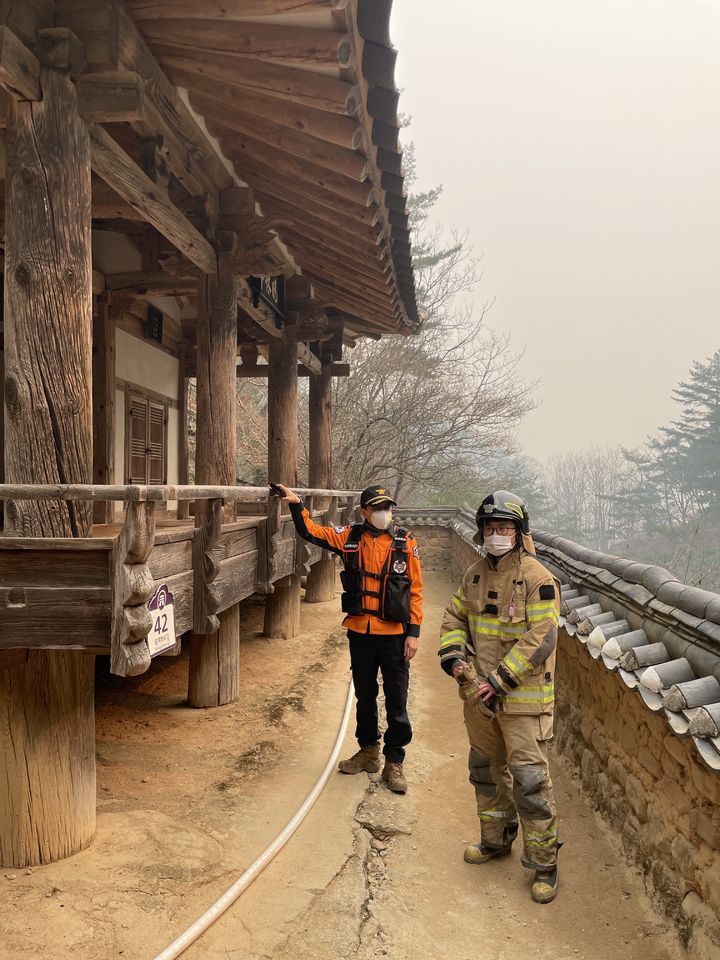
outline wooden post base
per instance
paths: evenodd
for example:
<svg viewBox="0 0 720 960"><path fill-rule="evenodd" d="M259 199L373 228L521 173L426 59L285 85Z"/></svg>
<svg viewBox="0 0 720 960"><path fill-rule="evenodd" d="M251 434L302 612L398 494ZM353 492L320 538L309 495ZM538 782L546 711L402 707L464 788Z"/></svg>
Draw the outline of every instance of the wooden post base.
<svg viewBox="0 0 720 960"><path fill-rule="evenodd" d="M310 568L307 578L305 592L305 602L314 603L332 600L335 594L336 567L333 556L323 553L322 558Z"/></svg>
<svg viewBox="0 0 720 960"><path fill-rule="evenodd" d="M94 714L94 657L80 652L30 651L27 663L0 672L0 799L0 867L20 868L44 864L71 856L89 845L96 829L95 731Z"/></svg>
<svg viewBox="0 0 720 960"><path fill-rule="evenodd" d="M193 634L191 645L189 679L188 690L188 704L193 707L202 708L215 707L236 701L240 694L240 649L239 634L240 616L239 605L238 604L219 614L220 630L212 635Z"/></svg>
<svg viewBox="0 0 720 960"><path fill-rule="evenodd" d="M300 614L301 580L300 574L293 574L274 583L274 593L266 597L264 625L264 636L289 640L297 636L300 631Z"/></svg>

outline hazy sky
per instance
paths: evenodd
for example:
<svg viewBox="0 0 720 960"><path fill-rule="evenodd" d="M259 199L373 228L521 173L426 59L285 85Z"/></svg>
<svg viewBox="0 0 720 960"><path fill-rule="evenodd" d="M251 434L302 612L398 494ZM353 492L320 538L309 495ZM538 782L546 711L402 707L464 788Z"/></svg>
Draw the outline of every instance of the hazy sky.
<svg viewBox="0 0 720 960"><path fill-rule="evenodd" d="M445 191L436 209L438 222L469 228L475 251L483 257L483 277L472 298L478 303L496 298L488 321L497 331L510 331L516 346L527 350L520 369L527 380L540 376L539 409L528 415L519 435L523 451L542 460L554 452L597 444L635 445L678 412L669 395L676 382L685 378L693 359L703 360L720 347L720 0L424 0L394 0L393 39L399 50L398 80L403 89L401 109L412 116L411 137L416 142L420 190L442 183Z"/></svg>

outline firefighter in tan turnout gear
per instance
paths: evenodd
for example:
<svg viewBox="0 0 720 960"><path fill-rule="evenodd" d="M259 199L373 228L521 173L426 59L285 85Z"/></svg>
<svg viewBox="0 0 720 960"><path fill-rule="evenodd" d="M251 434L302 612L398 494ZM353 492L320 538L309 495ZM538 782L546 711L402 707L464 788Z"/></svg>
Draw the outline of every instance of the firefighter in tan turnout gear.
<svg viewBox="0 0 720 960"><path fill-rule="evenodd" d="M547 756L547 743L552 737L554 702L554 676L560 589L558 583L536 558L525 504L519 496L500 490L484 499L475 516L479 532L474 540L484 546L486 554L468 569L444 616L439 653L443 670L458 681L470 745L469 760L470 783L474 786L480 823L480 841L466 848L464 858L468 863L481 864L509 853L518 831L518 817L522 825L524 845L523 865L535 872L531 895L536 902L547 903L556 898L558 837L555 806Z"/></svg>

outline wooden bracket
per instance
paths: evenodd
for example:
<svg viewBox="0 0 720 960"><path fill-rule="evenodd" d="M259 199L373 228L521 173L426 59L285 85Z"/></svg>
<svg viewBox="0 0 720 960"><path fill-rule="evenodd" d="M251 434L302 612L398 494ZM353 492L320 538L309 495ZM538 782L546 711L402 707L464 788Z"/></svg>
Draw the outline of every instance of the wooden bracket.
<svg viewBox="0 0 720 960"><path fill-rule="evenodd" d="M197 634L209 635L218 631L220 624L218 614L220 603L218 594L214 584L219 572L219 564L212 553L221 532L223 499L215 498L207 501L195 500L196 518L196 527L193 545L194 590L193 631Z"/></svg>
<svg viewBox="0 0 720 960"><path fill-rule="evenodd" d="M40 62L13 32L6 27L0 27L0 84L15 100L24 100L37 101L42 98L42 91L40 83Z"/></svg>
<svg viewBox="0 0 720 960"><path fill-rule="evenodd" d="M84 49L83 45L73 31L65 27L50 27L39 30L35 52L38 58L43 65L58 72L68 74L72 80L76 79L84 72L86 65Z"/></svg>
<svg viewBox="0 0 720 960"><path fill-rule="evenodd" d="M270 496L268 500L267 509L267 518L262 520L258 528L258 542L257 585L256 592L267 595L274 593L273 581L277 576L277 555L280 538L282 522L282 502L276 497Z"/></svg>
<svg viewBox="0 0 720 960"><path fill-rule="evenodd" d="M112 566L111 672L121 676L137 676L149 668L151 660L149 649L146 639L152 627L152 618L146 604L154 592L154 581L147 560L154 544L155 519L153 502L129 502L123 528L113 547Z"/></svg>

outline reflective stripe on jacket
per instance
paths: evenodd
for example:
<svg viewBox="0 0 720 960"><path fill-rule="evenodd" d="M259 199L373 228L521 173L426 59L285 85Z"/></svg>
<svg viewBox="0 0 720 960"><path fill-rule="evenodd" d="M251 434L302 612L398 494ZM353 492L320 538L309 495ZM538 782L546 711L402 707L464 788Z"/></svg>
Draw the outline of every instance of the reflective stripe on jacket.
<svg viewBox="0 0 720 960"><path fill-rule="evenodd" d="M494 567L487 558L479 559L466 573L458 590L447 607L442 626L439 652L441 663L450 668L454 660L473 661L479 677L487 677L498 692L498 709L521 714L552 714L554 707L554 680L560 586L552 575L537 559L521 549L499 559Z"/></svg>
<svg viewBox="0 0 720 960"><path fill-rule="evenodd" d="M343 623L350 631L363 634L393 635L407 632L408 636L419 637L422 620L422 596L423 588L417 541L412 533L407 534L407 574L411 581L410 592L410 622L406 625L394 621L384 620L372 615L346 616ZM352 526L336 527L321 526L313 521L307 509L300 504L290 503L290 509L298 534L308 541L333 552L343 559L343 548L352 530ZM360 566L372 573L380 574L383 570L393 545L393 537L386 530L376 535L364 529L360 542ZM370 610L379 608L379 598L368 595L364 602ZM364 588L369 591L377 591L377 581L365 577Z"/></svg>

